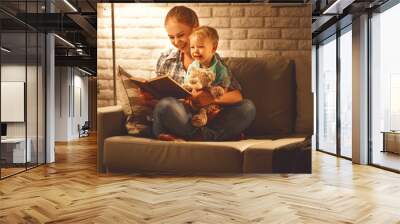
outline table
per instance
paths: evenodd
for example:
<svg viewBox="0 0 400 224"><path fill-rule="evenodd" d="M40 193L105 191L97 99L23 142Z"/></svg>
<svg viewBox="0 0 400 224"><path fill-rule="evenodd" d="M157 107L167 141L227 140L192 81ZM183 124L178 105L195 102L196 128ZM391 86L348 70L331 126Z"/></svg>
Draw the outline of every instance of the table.
<svg viewBox="0 0 400 224"><path fill-rule="evenodd" d="M1 139L1 156L3 161L4 159L6 163L23 163L30 162L31 160L31 145L32 143L30 138L27 138L26 141L28 143L25 152L25 138L7 138L5 139Z"/></svg>
<svg viewBox="0 0 400 224"><path fill-rule="evenodd" d="M383 131L380 133L383 133L383 148L382 152L390 152L400 154L400 131Z"/></svg>

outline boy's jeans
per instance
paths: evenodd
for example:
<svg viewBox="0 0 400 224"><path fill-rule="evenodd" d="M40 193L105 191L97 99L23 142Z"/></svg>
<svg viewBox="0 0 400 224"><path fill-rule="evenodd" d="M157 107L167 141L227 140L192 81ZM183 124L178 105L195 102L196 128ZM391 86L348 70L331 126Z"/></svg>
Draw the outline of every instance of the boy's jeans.
<svg viewBox="0 0 400 224"><path fill-rule="evenodd" d="M160 100L155 106L153 114L153 134L157 137L160 133L168 134L172 134L185 139L189 140L199 136L201 136L202 140L211 141L218 141L229 140L238 136L251 124L255 117L256 109L252 101L247 99L242 100L240 103L228 106L224 106L222 111L210 122L204 128L196 128L191 125L191 120L192 114L186 110L184 104L172 97L167 97Z"/></svg>

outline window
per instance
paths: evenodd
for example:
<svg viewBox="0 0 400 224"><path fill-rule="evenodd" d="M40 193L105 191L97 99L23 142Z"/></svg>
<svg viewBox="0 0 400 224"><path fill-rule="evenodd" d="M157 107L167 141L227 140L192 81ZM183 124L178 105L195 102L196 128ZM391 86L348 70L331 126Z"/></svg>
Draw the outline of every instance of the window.
<svg viewBox="0 0 400 224"><path fill-rule="evenodd" d="M345 157L352 158L352 37L351 26L348 26L342 33L340 37L340 154Z"/></svg>
<svg viewBox="0 0 400 224"><path fill-rule="evenodd" d="M400 130L400 65L399 61L400 43L400 33L397 27L400 20L400 4L399 4L379 14L374 14L371 20L371 61L371 112L371 127L372 153L371 155L373 164L397 170L400 170L400 158L399 154L392 153L385 150L384 145L383 132L389 132L393 130Z"/></svg>
<svg viewBox="0 0 400 224"><path fill-rule="evenodd" d="M323 41L318 46L316 61L317 65L317 102L317 142L316 149L350 159L352 156L352 26L350 24L336 34Z"/></svg>
<svg viewBox="0 0 400 224"><path fill-rule="evenodd" d="M333 36L318 46L318 57L317 61L318 65L318 90L317 94L318 114L318 143L317 148L320 150L332 153L336 153L336 89L336 40L336 36Z"/></svg>
<svg viewBox="0 0 400 224"><path fill-rule="evenodd" d="M390 74L390 110L389 120L390 130L400 130L400 99L399 101L400 93L400 73L392 73L394 74Z"/></svg>

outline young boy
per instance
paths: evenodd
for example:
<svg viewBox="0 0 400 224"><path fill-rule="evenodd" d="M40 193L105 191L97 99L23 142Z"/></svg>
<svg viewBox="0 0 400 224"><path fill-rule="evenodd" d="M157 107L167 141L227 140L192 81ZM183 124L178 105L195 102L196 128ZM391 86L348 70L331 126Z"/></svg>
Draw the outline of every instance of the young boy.
<svg viewBox="0 0 400 224"><path fill-rule="evenodd" d="M191 57L195 60L188 66L188 71L184 79L184 83L191 83L193 78L198 79L198 78L194 72L199 69L203 69L204 75L205 75L200 82L203 84L198 84L200 88L203 85L214 79L213 83L209 83L214 87L208 91L216 98L224 94L225 90L230 86L231 82L228 69L219 59L219 57L216 52L218 45L219 38L217 32L214 28L206 26L201 26L193 30L189 37ZM211 104L202 108L196 108L200 112L192 117L192 125L196 127L203 127L220 112L221 108L215 104ZM215 74L215 79L210 77L214 77ZM193 75L196 77L191 77Z"/></svg>
<svg viewBox="0 0 400 224"><path fill-rule="evenodd" d="M229 87L230 83L230 78L228 69L222 62L217 59L220 57L216 57L216 52L218 45L219 37L217 32L214 28L207 26L200 26L193 31L189 37L190 43L190 47L191 55L194 60L189 66L187 74L186 74L184 83L187 82L193 69L205 68L211 71L216 75L215 80L212 84L215 86L221 86L225 88Z"/></svg>

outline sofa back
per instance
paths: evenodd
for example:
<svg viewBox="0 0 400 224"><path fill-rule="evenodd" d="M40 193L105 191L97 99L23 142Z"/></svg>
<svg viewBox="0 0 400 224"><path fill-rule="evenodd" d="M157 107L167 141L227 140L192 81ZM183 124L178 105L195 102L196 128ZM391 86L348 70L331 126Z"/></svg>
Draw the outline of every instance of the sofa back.
<svg viewBox="0 0 400 224"><path fill-rule="evenodd" d="M256 136L299 133L312 135L313 126L313 109L311 87L311 61L307 62L304 58L298 58L292 59L276 56L259 58L225 58L224 61L241 84L243 97L250 99L254 102L257 110L256 117L252 124L246 131L247 135Z"/></svg>

